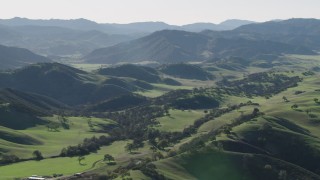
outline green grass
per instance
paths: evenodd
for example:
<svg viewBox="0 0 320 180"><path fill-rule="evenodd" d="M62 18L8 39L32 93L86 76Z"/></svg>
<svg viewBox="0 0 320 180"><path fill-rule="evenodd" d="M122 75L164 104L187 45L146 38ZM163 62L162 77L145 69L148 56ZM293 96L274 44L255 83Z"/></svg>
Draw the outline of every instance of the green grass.
<svg viewBox="0 0 320 180"><path fill-rule="evenodd" d="M204 112L200 111L196 111L192 110L188 111L188 110L183 111L181 110L169 110L170 116L165 116L157 119L160 123L159 127L157 127L159 130L164 131L171 131L169 132L181 131L186 127L193 124L195 120L199 119L199 118L204 116Z"/></svg>
<svg viewBox="0 0 320 180"><path fill-rule="evenodd" d="M287 55L287 57L293 58L297 58L303 60L315 60L320 61L320 55Z"/></svg>
<svg viewBox="0 0 320 180"><path fill-rule="evenodd" d="M176 179L212 179L214 176L214 179L226 179L230 180L235 179L251 179L241 168L237 167L237 163L241 160L241 156L213 151L199 154L183 155L177 157L159 161L154 163L157 167L159 172L169 178Z"/></svg>
<svg viewBox="0 0 320 180"><path fill-rule="evenodd" d="M207 149L205 150L200 150L194 153L188 153L177 156L173 158L170 158L155 162L158 172L164 175L168 178L175 179L202 179L206 180L215 179L241 180L260 179L278 179L280 170L286 169L287 179L318 179L318 176L300 167L284 161L277 159L261 155L226 152L223 152L211 149ZM269 165L273 168L269 170L264 169L265 165Z"/></svg>
<svg viewBox="0 0 320 180"><path fill-rule="evenodd" d="M1 178L4 179L10 179L28 177L32 175L39 175L43 176L48 175L52 175L55 173L67 175L70 175L74 173L81 172L87 170L89 170L94 162L100 160L104 156L100 155L93 155L89 156L86 156L85 160L81 163L85 163L87 165L80 165L78 162L77 157L71 158L62 158L48 159L40 161L33 161L23 162L5 166L0 167L1 174Z"/></svg>
<svg viewBox="0 0 320 180"><path fill-rule="evenodd" d="M102 67L104 68L110 66L107 64L84 64L78 63L76 64L69 64L73 67L89 72L96 70L97 70Z"/></svg>
<svg viewBox="0 0 320 180"><path fill-rule="evenodd" d="M116 124L112 121L107 119L92 118L80 117L66 117L69 121L70 125L70 129L64 129L60 127L58 132L52 131L48 131L44 125L38 126L24 130L10 130L12 134L16 134L20 135L23 134L28 135L25 137L31 138L42 143L40 144L32 145L28 145L16 143L9 142L2 139L0 141L0 149L4 149L12 154L14 154L21 158L28 158L32 157L32 152L35 150L40 150L45 157L49 156L58 155L63 147L66 147L70 145L75 145L82 142L86 138L90 138L94 136L109 135L106 133L98 133L94 130L101 130L101 125ZM42 118L49 121L53 121L57 122L57 116L50 117ZM89 118L91 120L93 125L93 129L89 128L88 122ZM2 126L1 129L5 129Z"/></svg>
<svg viewBox="0 0 320 180"><path fill-rule="evenodd" d="M157 97L162 95L168 92L173 90L184 89L188 89L190 90L194 88L190 86L174 86L162 84L151 84L155 87L154 88L153 90L139 91L138 91L135 93L148 97Z"/></svg>
<svg viewBox="0 0 320 180"><path fill-rule="evenodd" d="M136 156L144 156L150 153L149 146L147 145L143 148L139 149L133 154L129 154L125 150L125 146L129 141L118 141L109 146L103 147L96 153L93 153L89 155L85 156L85 160L81 162L83 165L79 164L77 157L70 158L66 157L47 159L39 161L30 161L17 163L0 167L1 179L9 179L27 177L33 175L39 175L43 176L47 175L51 175L55 173L59 174L70 175L74 174L74 173L97 169L104 167L104 174L106 169L114 169L127 162L132 158ZM114 166L109 166L106 162L102 161L105 154L109 154L116 158L115 160L118 164ZM131 176L143 176L138 172L133 172ZM96 165L92 167L94 163Z"/></svg>
<svg viewBox="0 0 320 180"><path fill-rule="evenodd" d="M131 170L129 171L130 175L131 176L127 176L124 178L132 178L134 180L153 180L149 177L148 177L141 172L142 171L136 170ZM124 179L120 176L115 179L116 180L120 180Z"/></svg>

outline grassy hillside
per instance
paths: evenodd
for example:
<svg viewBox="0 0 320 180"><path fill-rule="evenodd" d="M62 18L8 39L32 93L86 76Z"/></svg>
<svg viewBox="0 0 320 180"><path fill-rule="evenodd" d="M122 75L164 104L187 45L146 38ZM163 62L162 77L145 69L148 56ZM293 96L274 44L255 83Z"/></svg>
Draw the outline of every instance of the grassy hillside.
<svg viewBox="0 0 320 180"><path fill-rule="evenodd" d="M216 150L200 150L198 152L187 154L161 161L155 163L159 172L165 175L166 177L174 179L180 178L191 179L210 179L213 177L220 179L228 179L232 180L245 179L275 179L279 178L279 172L283 172L286 171L286 178L291 179L299 178L318 179L318 176L295 165L280 160L259 155L252 155L236 153L220 152Z"/></svg>
<svg viewBox="0 0 320 180"><path fill-rule="evenodd" d="M95 102L105 100L118 95L129 94L132 89L127 89L119 86L111 82L107 83L102 82L108 78L89 73L64 65L56 63L47 63L45 64L38 64L30 66L10 72L0 74L0 87L8 88L14 88L20 90L44 95L50 97L67 104L72 105L82 104L90 102ZM125 81L124 84L128 84Z"/></svg>
<svg viewBox="0 0 320 180"><path fill-rule="evenodd" d="M1 142L0 149L2 153L9 153L14 154L21 158L31 158L33 150L40 150L45 157L51 156L55 156L59 154L62 148L72 145L75 145L83 141L84 138L90 138L96 136L107 135L106 130L110 130L117 126L115 122L107 119L96 118L74 117L65 117L69 128L64 127L58 116L51 117L45 117L41 119L45 124L27 128L22 130L17 130L6 128L0 126L1 132L0 134L1 138ZM59 125L56 130L48 130L47 125L51 123L55 123Z"/></svg>
<svg viewBox="0 0 320 180"><path fill-rule="evenodd" d="M158 130L172 132L181 131L186 127L194 123L194 121L198 119L204 115L204 113L200 111L192 111L174 110L170 110L168 115L157 119L157 120L160 124L157 127Z"/></svg>

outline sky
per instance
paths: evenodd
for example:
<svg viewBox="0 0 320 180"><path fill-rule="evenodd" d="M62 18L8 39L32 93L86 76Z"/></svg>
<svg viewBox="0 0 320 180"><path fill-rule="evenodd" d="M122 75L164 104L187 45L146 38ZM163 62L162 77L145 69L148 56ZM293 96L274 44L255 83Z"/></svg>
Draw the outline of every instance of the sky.
<svg viewBox="0 0 320 180"><path fill-rule="evenodd" d="M228 19L236 19L251 20L260 22L277 19L302 18L315 18L320 19L320 0L0 0L0 19L7 19L15 17L23 17L33 19L74 19L83 18L95 21L101 23L123 23L153 21L160 21L177 25L188 24L198 22L207 22L218 23Z"/></svg>

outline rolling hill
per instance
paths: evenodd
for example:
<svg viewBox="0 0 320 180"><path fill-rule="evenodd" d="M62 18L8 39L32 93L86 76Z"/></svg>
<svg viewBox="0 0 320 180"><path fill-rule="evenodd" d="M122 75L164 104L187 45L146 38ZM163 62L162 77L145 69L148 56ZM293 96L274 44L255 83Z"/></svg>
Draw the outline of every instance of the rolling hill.
<svg viewBox="0 0 320 180"><path fill-rule="evenodd" d="M0 69L4 70L5 69L13 69L19 67L25 66L33 63L46 62L50 62L51 60L45 57L35 54L32 52L26 49L13 47L9 47L1 45L0 46L0 62L1 64Z"/></svg>
<svg viewBox="0 0 320 180"><path fill-rule="evenodd" d="M231 31L218 32L212 31L203 31L202 33L214 38L244 38L254 40L265 40L279 42L292 45L300 45L308 48L312 50L320 50L320 40L318 35L320 30L320 20L316 19L287 19L289 20L276 21L272 21L261 23L255 23L242 26L235 29Z"/></svg>
<svg viewBox="0 0 320 180"><path fill-rule="evenodd" d="M41 95L26 93L12 89L6 88L4 89L0 89L0 125L12 129L24 129L35 126L41 124L45 124L46 122L38 118L38 116L47 116L51 115L60 111L67 111L71 109L69 107L55 100Z"/></svg>
<svg viewBox="0 0 320 180"><path fill-rule="evenodd" d="M85 30L71 29L67 27L36 25L10 26L5 26L1 25L0 28L0 44L11 46L15 46L22 47L29 49L37 53L42 54L49 56L59 56L84 55L98 48L107 47L122 42L134 39L142 36L130 35L118 35L108 34L102 31L96 30Z"/></svg>
<svg viewBox="0 0 320 180"><path fill-rule="evenodd" d="M127 65L123 65L115 67L105 68L98 70L98 74L105 75L113 76L118 77L128 77L144 81L152 83L156 83L162 80L161 79L159 76L159 73L154 69L149 67L133 65L131 64L125 64Z"/></svg>
<svg viewBox="0 0 320 180"><path fill-rule="evenodd" d="M170 25L166 23L162 22L137 22L125 24L107 23L98 23L85 19L79 19L63 20L59 19L41 20L36 20L16 17L11 19L0 19L0 24L8 26L53 26L86 31L96 30L112 34L121 34L144 33L150 33L166 29L184 30L189 31L199 32L206 29L215 30L231 30L240 26L248 24L253 23L252 21L232 19L231 20L227 20L218 24L208 23L196 23L185 25L180 26L174 25Z"/></svg>
<svg viewBox="0 0 320 180"><path fill-rule="evenodd" d="M67 104L71 105L84 104L90 102L96 102L105 100L112 97L124 94L131 94L130 90L119 86L111 82L107 83L102 82L108 78L102 77L85 72L68 66L57 63L43 63L29 66L10 72L0 73L0 87L5 88L12 88L26 92L36 93L50 97Z"/></svg>
<svg viewBox="0 0 320 180"><path fill-rule="evenodd" d="M214 78L213 75L208 72L200 67L195 65L185 64L171 64L169 65L164 65L159 68L160 71L165 74L180 78L187 79L208 80L212 80Z"/></svg>
<svg viewBox="0 0 320 180"><path fill-rule="evenodd" d="M148 36L126 43L119 44L108 48L104 48L96 50L91 53L84 58L89 63L106 63L129 62L152 61L156 61L162 63L169 63L184 62L193 60L197 60L199 56L205 48L208 42L208 38L206 36L195 33L192 33L184 31L167 30L156 32Z"/></svg>
<svg viewBox="0 0 320 180"><path fill-rule="evenodd" d="M292 45L274 41L266 40L241 38L237 37L233 38L218 37L214 37L201 33L193 33L184 31L170 30L163 30L139 39L109 47L95 50L83 58L89 63L114 63L125 62L129 63L145 61L155 61L162 64L167 63L174 63L196 61L202 61L214 58L234 57L234 56L253 59L257 56L262 55L274 55L278 56L284 54L315 54L313 51L300 45Z"/></svg>
<svg viewBox="0 0 320 180"><path fill-rule="evenodd" d="M35 115L48 115L61 110L62 109L67 110L70 108L64 104L53 99L48 97L36 94L22 92L20 91L8 88L3 88L5 89L0 89L0 100L1 104L8 106L6 107L11 107L22 112L29 113Z"/></svg>

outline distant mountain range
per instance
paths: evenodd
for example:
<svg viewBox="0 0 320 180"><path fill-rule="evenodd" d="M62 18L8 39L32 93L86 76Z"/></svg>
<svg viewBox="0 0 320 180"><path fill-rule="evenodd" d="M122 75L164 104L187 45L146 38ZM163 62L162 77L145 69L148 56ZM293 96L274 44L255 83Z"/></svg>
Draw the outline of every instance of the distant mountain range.
<svg viewBox="0 0 320 180"><path fill-rule="evenodd" d="M200 32L200 31L208 29L209 30L230 30L234 29L243 25L254 23L253 21L241 20L231 19L233 20L227 20L219 24L209 23L197 23L180 26L174 25L170 25L163 22L139 22L126 24L104 23L96 23L96 22L84 19L60 20L61 19L39 20L35 20L24 18L17 17L10 19L0 19L0 24L8 26L53 26L87 31L94 30L105 32L111 34L120 34L143 33L149 33L166 29L170 29Z"/></svg>
<svg viewBox="0 0 320 180"><path fill-rule="evenodd" d="M19 67L25 66L33 63L46 62L50 62L51 60L45 57L35 54L32 52L26 49L13 47L9 47L0 45L0 64L1 62L0 70L7 69L13 69Z"/></svg>
<svg viewBox="0 0 320 180"><path fill-rule="evenodd" d="M320 20L316 19L288 19L290 20L276 21L271 21L263 23L250 24L242 26L237 28L232 31L224 31L220 32L212 31L204 31L202 34L208 35L215 38L219 37L224 38L243 38L257 40L268 40L273 41L280 42L293 45L301 45L309 48L313 50L320 50Z"/></svg>
<svg viewBox="0 0 320 180"><path fill-rule="evenodd" d="M126 62L130 63L144 61L155 61L159 63L171 63L208 60L214 58L238 57L252 59L256 59L272 55L276 57L286 54L302 54L311 55L320 49L319 33L320 29L320 20L312 19L291 19L283 21L274 21L263 23L245 25L231 31L211 31L207 30L200 33L172 30L167 30L159 31L133 41L123 43L110 47L95 50L83 58L90 63L111 63Z"/></svg>
<svg viewBox="0 0 320 180"><path fill-rule="evenodd" d="M0 25L0 44L19 47L27 48L39 54L42 54L48 56L65 56L84 55L98 48L107 47L122 42L132 40L136 38L141 37L141 35L112 35L96 30L82 30L70 29L65 27L51 26L37 26L33 25L17 26L8 26Z"/></svg>
<svg viewBox="0 0 320 180"><path fill-rule="evenodd" d="M0 44L19 47L27 48L38 54L44 55L56 61L62 61L67 58L81 59L88 63L108 63L115 64L120 62L133 63L144 61L153 61L159 63L174 63L196 61L204 61L216 58L238 57L248 59L260 59L266 57L272 57L276 58L284 54L303 54L310 55L314 54L320 50L320 20L314 19L293 19L260 23L254 23L249 21L235 20L229 20L217 25L209 23L198 23L181 26L174 26L159 22L146 22L126 24L99 24L85 19L69 20L34 20L18 18L6 20L0 20ZM3 68L10 68L21 65L12 64L14 65L4 65ZM39 61L33 58L37 62L43 62L43 60ZM10 60L15 59L8 56Z"/></svg>
<svg viewBox="0 0 320 180"><path fill-rule="evenodd" d="M252 23L251 21L239 20L229 20L217 25L210 23L198 23L181 26L170 25L162 22L142 22L126 24L99 24L95 22L84 19L64 20L53 19L49 20L34 20L23 18L14 18L12 19L0 19L0 44L8 46L14 46L29 49L39 54L51 57L53 59L58 61L64 57L77 57L85 55L96 49L112 46L122 42L124 42L139 38L159 30L170 29L182 30L199 32L207 29L210 30L226 30L233 29L242 25Z"/></svg>

